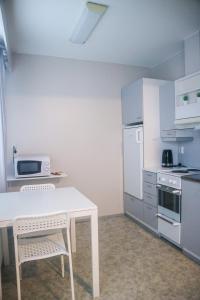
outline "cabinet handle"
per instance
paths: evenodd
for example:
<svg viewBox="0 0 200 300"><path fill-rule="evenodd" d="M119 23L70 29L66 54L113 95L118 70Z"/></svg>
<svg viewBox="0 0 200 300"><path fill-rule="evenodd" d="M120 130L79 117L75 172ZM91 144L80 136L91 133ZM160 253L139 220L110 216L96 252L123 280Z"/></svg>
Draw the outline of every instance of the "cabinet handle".
<svg viewBox="0 0 200 300"><path fill-rule="evenodd" d="M136 142L140 144L142 143L143 137L141 129L137 129L136 132Z"/></svg>
<svg viewBox="0 0 200 300"><path fill-rule="evenodd" d="M146 204L147 209L152 210L152 207L147 205Z"/></svg>

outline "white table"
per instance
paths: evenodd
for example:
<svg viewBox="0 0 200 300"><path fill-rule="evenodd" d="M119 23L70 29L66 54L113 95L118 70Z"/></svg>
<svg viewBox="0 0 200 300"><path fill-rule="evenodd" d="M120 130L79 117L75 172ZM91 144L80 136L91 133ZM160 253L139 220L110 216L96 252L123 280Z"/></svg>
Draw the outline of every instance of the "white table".
<svg viewBox="0 0 200 300"><path fill-rule="evenodd" d="M64 188L58 188L53 191L40 191L20 192L0 193L0 228L5 229L8 227L12 227L14 218L18 216L27 215L47 214L62 211L69 213L72 219L79 217L90 217L91 221L91 241L92 263L93 296L94 297L99 297L99 258L98 235L98 213L97 206L77 190L72 187L66 187ZM75 238L72 238L72 249L75 250ZM72 225L72 233L75 234L75 229ZM4 245L4 250L6 249L6 245Z"/></svg>

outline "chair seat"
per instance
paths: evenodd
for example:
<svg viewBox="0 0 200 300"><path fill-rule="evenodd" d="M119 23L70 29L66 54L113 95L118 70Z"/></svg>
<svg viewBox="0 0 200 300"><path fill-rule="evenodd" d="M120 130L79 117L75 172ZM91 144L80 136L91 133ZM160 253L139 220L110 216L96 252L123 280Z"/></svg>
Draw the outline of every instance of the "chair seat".
<svg viewBox="0 0 200 300"><path fill-rule="evenodd" d="M61 232L61 230L57 230L54 229L50 230L46 230L35 232L24 234L23 233L20 237L20 239L25 238L35 237L39 237L46 236L58 233L59 232Z"/></svg>
<svg viewBox="0 0 200 300"><path fill-rule="evenodd" d="M69 255L68 250L67 252L62 234L63 233L56 233L58 234L47 235L49 236L32 237L23 239L23 238L18 240L18 244L19 264L29 261L37 260L55 256L60 255Z"/></svg>

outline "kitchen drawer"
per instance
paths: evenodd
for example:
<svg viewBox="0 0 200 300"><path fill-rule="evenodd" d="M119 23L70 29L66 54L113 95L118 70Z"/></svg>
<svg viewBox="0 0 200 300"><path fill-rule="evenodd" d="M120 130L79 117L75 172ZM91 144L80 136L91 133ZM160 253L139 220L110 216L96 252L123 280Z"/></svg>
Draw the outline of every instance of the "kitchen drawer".
<svg viewBox="0 0 200 300"><path fill-rule="evenodd" d="M135 217L139 220L143 221L143 200L140 200L136 198L125 193L124 196L124 207L125 213L127 213Z"/></svg>
<svg viewBox="0 0 200 300"><path fill-rule="evenodd" d="M168 222L158 217L158 229L159 233L169 240L178 244L180 244L181 228L181 224L175 222L176 225L171 224Z"/></svg>
<svg viewBox="0 0 200 300"><path fill-rule="evenodd" d="M144 203L144 222L151 227L157 230L158 228L157 213L157 208L152 206L153 205L151 205Z"/></svg>
<svg viewBox="0 0 200 300"><path fill-rule="evenodd" d="M155 185L151 183L144 182L143 185L143 190L144 192L152 195L157 196L157 190L156 185Z"/></svg>
<svg viewBox="0 0 200 300"><path fill-rule="evenodd" d="M157 174L153 172L145 171L143 171L143 179L144 181L149 183L156 184L157 178Z"/></svg>
<svg viewBox="0 0 200 300"><path fill-rule="evenodd" d="M151 205L155 207L157 207L158 203L158 198L156 194L156 196L151 194L145 193L144 194L144 202Z"/></svg>

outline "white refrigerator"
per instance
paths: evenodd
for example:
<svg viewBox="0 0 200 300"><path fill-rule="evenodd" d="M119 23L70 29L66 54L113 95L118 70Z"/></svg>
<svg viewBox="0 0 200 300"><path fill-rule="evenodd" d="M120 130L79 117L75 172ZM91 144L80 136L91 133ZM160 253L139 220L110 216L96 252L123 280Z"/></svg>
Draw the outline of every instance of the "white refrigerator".
<svg viewBox="0 0 200 300"><path fill-rule="evenodd" d="M142 173L143 175L143 126L139 125L134 125L136 126L127 127L123 129L123 149L124 153L123 157L124 169L124 192L125 192L139 199L143 199L143 188L142 184L143 178Z"/></svg>

